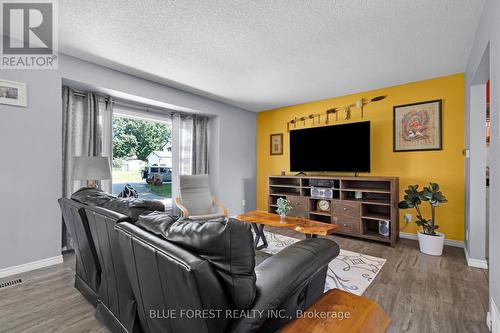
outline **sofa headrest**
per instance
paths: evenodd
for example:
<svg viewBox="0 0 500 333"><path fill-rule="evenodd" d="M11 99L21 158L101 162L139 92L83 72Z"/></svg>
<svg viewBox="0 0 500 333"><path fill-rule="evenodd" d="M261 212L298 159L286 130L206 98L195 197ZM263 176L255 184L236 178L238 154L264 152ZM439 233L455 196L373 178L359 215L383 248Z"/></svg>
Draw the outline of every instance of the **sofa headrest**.
<svg viewBox="0 0 500 333"><path fill-rule="evenodd" d="M90 188L84 187L72 194L71 199L86 205L91 206L100 206L109 201L116 198L116 197L97 188Z"/></svg>
<svg viewBox="0 0 500 333"><path fill-rule="evenodd" d="M118 198L97 188L83 188L75 192L71 197L71 199L86 205L89 206L96 206L108 209L125 215L135 221L136 221L140 214L148 214L155 211L165 212L165 205L160 200L147 200L135 198Z"/></svg>
<svg viewBox="0 0 500 333"><path fill-rule="evenodd" d="M252 305L256 294L255 255L251 230L249 225L231 218L222 218L211 220L197 220L181 219L177 220L168 214L153 213L148 215L141 215L135 225L156 234L161 237L208 260L214 267L220 277L222 282L233 301L235 307L239 309L246 309Z"/></svg>

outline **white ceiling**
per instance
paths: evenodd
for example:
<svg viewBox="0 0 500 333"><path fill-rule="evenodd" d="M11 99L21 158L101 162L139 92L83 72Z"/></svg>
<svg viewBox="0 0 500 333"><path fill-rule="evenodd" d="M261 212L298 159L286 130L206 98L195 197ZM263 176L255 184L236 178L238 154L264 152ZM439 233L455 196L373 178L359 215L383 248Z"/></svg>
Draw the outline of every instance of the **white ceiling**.
<svg viewBox="0 0 500 333"><path fill-rule="evenodd" d="M455 73L464 71L484 0L257 0L177 0L119 1L59 0L60 48L61 52L155 81L210 97L248 110L259 111Z"/></svg>

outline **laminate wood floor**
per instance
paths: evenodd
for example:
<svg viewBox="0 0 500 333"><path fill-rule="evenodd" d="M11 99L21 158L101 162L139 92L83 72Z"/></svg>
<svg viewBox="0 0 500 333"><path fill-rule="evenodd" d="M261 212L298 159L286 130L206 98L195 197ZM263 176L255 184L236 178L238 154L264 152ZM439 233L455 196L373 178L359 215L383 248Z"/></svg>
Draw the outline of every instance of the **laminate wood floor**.
<svg viewBox="0 0 500 333"><path fill-rule="evenodd" d="M331 236L343 249L388 259L382 270L364 294L364 296L377 301L393 319L388 332L394 333L405 332L425 333L429 332L450 333L488 332L485 319L488 308L488 290L487 271L468 267L465 261L463 249L450 247L445 247L445 253L441 258L424 255L419 252L417 242L409 240L400 240L395 248L377 243L336 236ZM19 275L24 279L24 284L0 289L0 332L24 333L67 332L108 332L94 317L94 308L73 288L74 278L74 255L64 255L64 263ZM288 230L268 228L267 230L302 239L304 236Z"/></svg>
<svg viewBox="0 0 500 333"><path fill-rule="evenodd" d="M406 332L417 333L458 333L489 332L486 323L486 314L489 308L488 297L488 270L467 267L463 248L445 246L442 258L422 254L419 250L417 241L401 239L394 248L379 243L338 236L327 236L339 244L342 249L370 255L387 259L385 265L372 283L365 292L363 296L377 301L391 317L392 321L387 332L394 333ZM290 230L269 228L266 230L292 237L303 238L304 236Z"/></svg>
<svg viewBox="0 0 500 333"><path fill-rule="evenodd" d="M17 278L24 278L22 284L0 289L0 332L19 333L57 333L110 332L94 317L95 309L73 286L74 282L74 254L64 255L64 263L25 273L0 280L0 283Z"/></svg>

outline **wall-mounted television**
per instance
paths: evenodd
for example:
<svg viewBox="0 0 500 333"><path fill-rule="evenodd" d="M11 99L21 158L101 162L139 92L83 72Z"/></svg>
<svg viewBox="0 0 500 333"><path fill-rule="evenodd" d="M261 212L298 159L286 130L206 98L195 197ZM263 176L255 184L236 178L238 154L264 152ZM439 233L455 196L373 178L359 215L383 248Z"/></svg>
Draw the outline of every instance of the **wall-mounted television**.
<svg viewBox="0 0 500 333"><path fill-rule="evenodd" d="M370 172L370 121L361 122L294 130L290 131L290 170L296 172Z"/></svg>

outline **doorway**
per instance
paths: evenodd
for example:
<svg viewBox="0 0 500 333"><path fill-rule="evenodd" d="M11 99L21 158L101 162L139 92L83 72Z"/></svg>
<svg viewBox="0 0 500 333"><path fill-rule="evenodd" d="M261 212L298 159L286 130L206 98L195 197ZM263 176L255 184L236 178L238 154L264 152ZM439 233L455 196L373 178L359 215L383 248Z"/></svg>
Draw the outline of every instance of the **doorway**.
<svg viewBox="0 0 500 333"><path fill-rule="evenodd" d="M488 152L489 148L489 101L490 95L488 91L490 66L489 57L489 46L484 52L480 63L472 80L467 87L467 94L469 105L466 116L465 169L465 216L466 220L465 237L465 250L469 266L484 268L488 268L488 262L489 244L488 240L489 224L489 183L490 173Z"/></svg>

